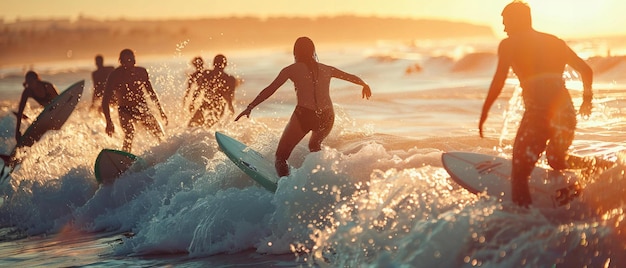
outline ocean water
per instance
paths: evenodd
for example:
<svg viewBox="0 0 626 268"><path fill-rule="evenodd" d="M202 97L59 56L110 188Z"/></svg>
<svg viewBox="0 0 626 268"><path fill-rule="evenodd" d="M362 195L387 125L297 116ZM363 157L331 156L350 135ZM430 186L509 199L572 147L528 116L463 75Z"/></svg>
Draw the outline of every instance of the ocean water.
<svg viewBox="0 0 626 268"><path fill-rule="evenodd" d="M593 115L580 119L572 151L580 155L592 155L618 161L618 166L605 172L581 175L584 205L555 209L522 209L486 196L471 194L451 180L440 162L442 151L468 151L510 157L512 141L523 110L517 81L512 75L488 119L483 140L477 134L478 117L495 67L497 40L425 40L412 43L386 42L360 46L318 46L319 60L364 78L372 87L372 99L363 100L359 86L335 80L331 92L337 115L335 126L320 152L310 153L307 148L308 135L291 156L292 175L281 179L274 195L253 182L219 151L213 134L219 130L253 147L271 160L283 129L296 103L292 85L288 81L277 93L254 110L251 117L235 122L230 114L214 128L186 128L190 115L182 104L186 74L191 72L190 60L198 55L179 50L169 55L145 57L138 53L137 64L146 67L170 121L165 127L167 138L160 143L141 128L131 150L149 163L147 170L123 174L112 186L98 186L92 169L98 152L104 148L121 149L122 133L106 136L104 116L90 110L92 61L48 63L25 67L8 67L0 70L0 153L9 153L14 147L15 116L24 70L31 67L60 90L83 78L86 82L85 93L75 112L60 131L49 132L35 145L22 151L25 160L0 189L0 266L25 267L48 266L117 267L173 266L189 267L623 267L626 262L624 228L624 179L621 153L625 148L626 57L618 55L626 47L612 47L610 57L602 40L571 43L572 47L589 61L595 71ZM236 113L240 112L292 59L290 43L283 49L228 52L228 72L243 80L236 92ZM564 73L576 106L580 106L582 85L574 72ZM33 119L41 109L32 104L25 112ZM214 54L202 55L209 64Z"/></svg>

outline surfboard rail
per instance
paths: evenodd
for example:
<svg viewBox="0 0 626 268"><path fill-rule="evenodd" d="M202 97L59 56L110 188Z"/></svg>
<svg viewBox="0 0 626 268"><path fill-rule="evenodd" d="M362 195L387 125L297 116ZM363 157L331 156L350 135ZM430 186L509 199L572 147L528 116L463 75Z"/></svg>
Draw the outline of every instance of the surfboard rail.
<svg viewBox="0 0 626 268"><path fill-rule="evenodd" d="M482 193L496 197L503 201L511 201L511 189L510 176L512 165L511 160L500 157L482 154L467 152L444 152L442 155L442 161L444 169L450 174L450 178L456 183L470 192L475 194ZM558 171L539 167L535 167L532 172L529 182L529 186L534 206L545 208L555 208L567 205L571 202L578 200L582 190L574 173L565 171Z"/></svg>
<svg viewBox="0 0 626 268"><path fill-rule="evenodd" d="M105 148L100 151L94 164L94 174L98 182L106 185L111 184L119 177L128 170L136 163L143 160L141 158L128 152L112 149L107 149Z"/></svg>
<svg viewBox="0 0 626 268"><path fill-rule="evenodd" d="M215 134L216 140L221 150L235 165L256 182L269 191L274 192L277 190L277 183L279 178L275 171L273 163L266 159L258 152L235 139L222 133L216 131Z"/></svg>
<svg viewBox="0 0 626 268"><path fill-rule="evenodd" d="M18 149L24 147L29 147L38 141L50 130L59 130L72 114L81 98L84 88L85 80L80 80L70 86L51 101L29 126L17 142L14 148L9 155L0 155L5 165L0 172L0 184L7 180L10 174L14 171L16 166L22 161L15 158Z"/></svg>

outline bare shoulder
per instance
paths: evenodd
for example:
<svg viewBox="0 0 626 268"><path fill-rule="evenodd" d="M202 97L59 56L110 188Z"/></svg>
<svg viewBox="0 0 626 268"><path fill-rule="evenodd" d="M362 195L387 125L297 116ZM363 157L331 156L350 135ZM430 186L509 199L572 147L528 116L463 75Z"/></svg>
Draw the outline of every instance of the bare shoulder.
<svg viewBox="0 0 626 268"><path fill-rule="evenodd" d="M328 65L327 65L323 63L318 63L319 68L322 70L331 70L336 69L335 67Z"/></svg>
<svg viewBox="0 0 626 268"><path fill-rule="evenodd" d="M142 74L144 73L147 74L147 69L143 67L139 66L136 66L135 68L135 72L139 73L143 73Z"/></svg>

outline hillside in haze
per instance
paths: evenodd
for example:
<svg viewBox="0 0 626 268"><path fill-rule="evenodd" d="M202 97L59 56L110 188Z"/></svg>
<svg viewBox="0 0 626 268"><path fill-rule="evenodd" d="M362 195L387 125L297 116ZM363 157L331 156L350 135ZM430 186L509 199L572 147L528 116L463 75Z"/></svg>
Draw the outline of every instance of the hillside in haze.
<svg viewBox="0 0 626 268"><path fill-rule="evenodd" d="M300 36L310 36L317 44L360 43L371 43L377 40L404 40L476 37L493 37L492 29L486 26L438 20L430 20L345 16L331 17L305 18L288 17L263 19L250 17L216 18L187 20L147 21L113 20L102 21L83 18L73 21L68 19L46 20L25 20L0 24L0 66L30 64L40 62L92 58L97 54L102 54L106 57L116 57L121 49L131 48L141 55L174 54L178 52L195 53L202 51L217 52L266 47L291 47L293 41ZM105 62L113 63L110 59Z"/></svg>

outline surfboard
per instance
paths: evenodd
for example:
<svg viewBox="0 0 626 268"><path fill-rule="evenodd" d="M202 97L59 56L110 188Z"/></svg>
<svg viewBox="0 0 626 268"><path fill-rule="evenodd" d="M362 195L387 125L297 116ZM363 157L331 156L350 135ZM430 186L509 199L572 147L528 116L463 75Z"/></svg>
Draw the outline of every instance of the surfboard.
<svg viewBox="0 0 626 268"><path fill-rule="evenodd" d="M277 183L279 178L277 174L273 163L265 158L258 152L233 138L219 132L215 132L215 136L218 144L223 153L238 167L247 175L266 189L272 192L275 192L277 188Z"/></svg>
<svg viewBox="0 0 626 268"><path fill-rule="evenodd" d="M112 183L125 172L129 170L135 163L143 161L141 158L128 152L111 149L103 149L97 156L94 166L94 172L96 179L99 183L107 185Z"/></svg>
<svg viewBox="0 0 626 268"><path fill-rule="evenodd" d="M511 184L510 177L512 164L511 160L499 157L482 154L466 152L447 152L442 154L442 161L444 168L450 175L452 180L469 191L476 194L485 192L489 196L493 196L502 201L511 201ZM535 167L531 174L529 185L533 206L539 208L555 208L564 206L574 201L578 201L581 192L581 188L573 172L563 172L539 167Z"/></svg>
<svg viewBox="0 0 626 268"><path fill-rule="evenodd" d="M48 105L44 109L30 125L26 130L17 143L16 147L30 147L36 142L40 140L45 133L50 130L58 130L62 127L76 107L82 95L84 87L84 79L72 85L58 96Z"/></svg>
<svg viewBox="0 0 626 268"><path fill-rule="evenodd" d="M4 165L0 173L0 182L4 182L13 171L20 160L14 158L19 148L32 146L35 142L39 141L46 132L50 130L58 130L62 127L74 110L81 98L84 87L84 80L75 83L69 87L58 96L52 100L29 126L17 142L10 155L0 155L0 158L4 161Z"/></svg>

